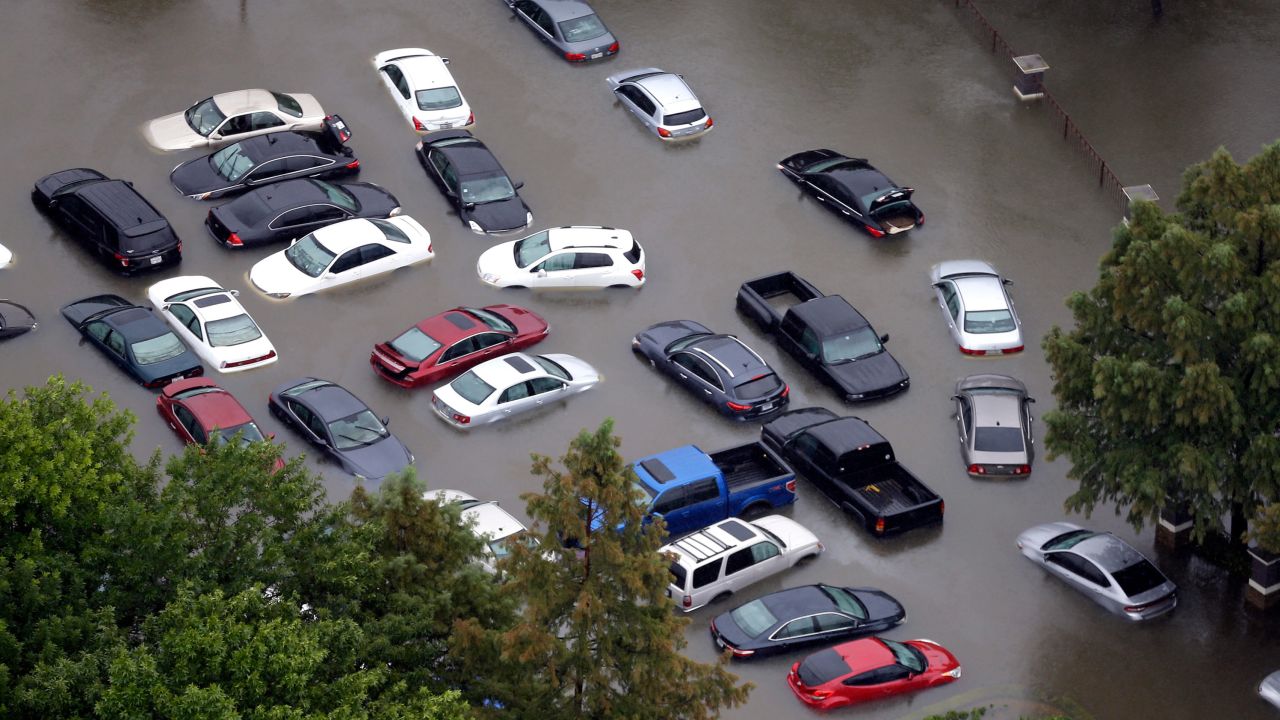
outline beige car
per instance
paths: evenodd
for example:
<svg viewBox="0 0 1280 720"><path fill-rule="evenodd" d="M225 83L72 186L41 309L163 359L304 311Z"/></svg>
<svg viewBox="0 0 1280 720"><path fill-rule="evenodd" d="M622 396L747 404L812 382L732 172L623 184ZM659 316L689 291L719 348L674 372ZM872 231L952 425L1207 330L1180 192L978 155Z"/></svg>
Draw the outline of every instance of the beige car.
<svg viewBox="0 0 1280 720"><path fill-rule="evenodd" d="M319 131L326 113L312 95L299 93L283 93L259 89L248 89L218 94L194 104L186 110L149 121L143 128L144 137L153 146L161 150L178 150L216 146L267 133L288 130Z"/></svg>

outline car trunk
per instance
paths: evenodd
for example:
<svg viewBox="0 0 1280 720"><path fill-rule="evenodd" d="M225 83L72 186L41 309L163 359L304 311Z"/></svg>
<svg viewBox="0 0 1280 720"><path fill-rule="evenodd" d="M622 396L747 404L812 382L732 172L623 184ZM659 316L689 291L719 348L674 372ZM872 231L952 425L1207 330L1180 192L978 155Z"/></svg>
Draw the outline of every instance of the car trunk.
<svg viewBox="0 0 1280 720"><path fill-rule="evenodd" d="M910 200L914 190L910 188L891 188L868 201L868 211L873 218L878 221L886 233L894 234L908 230L914 227L920 219L919 212Z"/></svg>

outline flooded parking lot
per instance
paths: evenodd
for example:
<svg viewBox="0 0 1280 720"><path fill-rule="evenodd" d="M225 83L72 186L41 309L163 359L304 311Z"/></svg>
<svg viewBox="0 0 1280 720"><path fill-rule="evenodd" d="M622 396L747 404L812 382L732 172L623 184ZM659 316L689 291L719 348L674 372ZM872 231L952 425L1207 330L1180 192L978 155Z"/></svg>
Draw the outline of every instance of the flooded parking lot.
<svg viewBox="0 0 1280 720"><path fill-rule="evenodd" d="M898 718L979 702L1061 707L1095 718L1263 718L1275 715L1253 693L1258 679L1280 666L1276 621L1244 611L1241 586L1195 558L1153 555L1183 591L1176 613L1148 626L1128 626L1019 557L1012 540L1029 525L1063 518L1068 463L1039 459L1030 480L1006 483L974 482L962 466L949 399L959 376L995 371L1022 378L1043 412L1052 406L1051 383L1038 340L1052 325L1071 321L1062 299L1092 284L1120 210L1035 107L1015 103L1004 67L960 21L951 2L904 3L593 0L623 47L618 58L595 65L570 66L536 43L498 0L437 0L366 3L97 1L10 3L2 36L10 170L0 179L0 203L16 265L0 272L0 295L28 305L41 321L38 332L0 346L0 389L40 383L54 371L83 380L137 414L135 451L177 453L180 444L154 411L154 396L111 367L58 316L58 308L79 297L112 291L141 303L151 282L179 274L203 274L241 291L240 300L275 343L282 359L266 369L215 378L296 452L305 444L266 413L266 394L287 379L308 375L336 381L364 399L412 449L427 483L494 499L523 517L519 494L536 489L528 453L560 454L576 431L614 416L628 458L694 442L708 451L756 438L758 427L727 422L632 356L632 334L658 321L688 318L744 339L792 384L792 408L818 404L865 418L893 443L900 460L946 499L946 524L882 542L870 538L805 482L790 514L826 542L820 560L753 588L737 601L787 586L820 581L885 589L907 606L910 619L892 638L931 637L956 652L964 678L946 688L867 706L859 717ZM379 279L292 301L269 301L246 281L251 265L278 247L232 253L213 243L201 225L209 206L178 196L166 174L193 153L160 154L143 143L139 125L216 92L248 87L311 93L352 126L361 179L384 186L433 234L435 260ZM1154 184L1171 208L1182 168L1224 144L1242 159L1275 137L1280 106L1273 90L1280 8L1260 1L1173 8L1153 24L1147 3L1004 1L982 6L1016 47L1047 56L1054 91L1125 182ZM648 253L647 285L638 291L498 291L475 277L476 258L495 241L469 232L426 178L412 151L416 138L372 68L373 54L396 47L425 47L446 56L477 117L476 131L517 181L539 228L593 223L630 229ZM432 416L428 391L404 391L373 376L368 350L419 319L457 305L526 305L551 322L551 336L535 350L578 354L605 374L600 387L531 417L463 434ZM846 407L734 311L734 293L745 278L791 268L825 292L842 294L883 333L913 380L909 391L879 404ZM30 206L30 183L48 172L82 165L128 180L168 218L184 241L182 266L159 275L124 278L111 275ZM773 168L780 158L816 146L868 158L897 182L914 187L927 223L904 236L874 240L823 210ZM931 264L963 256L989 259L1007 276L1029 341L1025 353L1000 359L965 359L951 342L927 279ZM682 73L715 119L715 130L698 142L662 145L614 103L605 76L650 65ZM803 714L783 679L794 655L734 668L758 686L749 703L726 717L762 719ZM688 654L703 661L715 657L705 623L727 606L717 604L692 614ZM1151 555L1152 529L1136 534L1104 508L1087 524L1114 531ZM315 464L335 501L349 494L354 482L333 464Z"/></svg>

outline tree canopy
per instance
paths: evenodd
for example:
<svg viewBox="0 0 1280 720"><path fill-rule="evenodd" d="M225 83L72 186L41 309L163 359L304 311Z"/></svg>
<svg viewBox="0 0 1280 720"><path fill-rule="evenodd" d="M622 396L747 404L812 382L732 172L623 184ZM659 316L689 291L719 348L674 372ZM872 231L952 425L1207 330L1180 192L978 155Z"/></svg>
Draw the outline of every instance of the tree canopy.
<svg viewBox="0 0 1280 720"><path fill-rule="evenodd" d="M1280 146L1277 142L1241 166L1224 149L1187 170L1175 213L1166 214L1150 202L1134 203L1131 222L1115 229L1113 248L1102 258L1097 286L1067 298L1076 326L1067 332L1055 326L1042 343L1053 371L1057 408L1045 414L1049 456L1068 456L1078 488L1065 502L1069 510L1091 512L1098 504L1111 502L1137 527L1156 518L1163 508L1183 507L1191 513L1197 538L1223 527L1223 518L1231 517L1230 532L1237 540L1258 508L1280 497L1280 261Z"/></svg>

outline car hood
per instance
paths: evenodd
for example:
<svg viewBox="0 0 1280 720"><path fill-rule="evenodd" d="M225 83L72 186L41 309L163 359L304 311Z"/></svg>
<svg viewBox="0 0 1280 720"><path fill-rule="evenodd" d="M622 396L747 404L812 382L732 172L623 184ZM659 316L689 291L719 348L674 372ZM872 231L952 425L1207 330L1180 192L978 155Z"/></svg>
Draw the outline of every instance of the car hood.
<svg viewBox="0 0 1280 720"><path fill-rule="evenodd" d="M895 598L882 591L866 588L853 588L853 593L866 608L868 613L868 622L876 622L897 617L905 617L905 609Z"/></svg>
<svg viewBox="0 0 1280 720"><path fill-rule="evenodd" d="M572 376L572 385L579 386L586 384L593 384L601 379L597 370L589 364L576 357L565 354L547 354L542 356L563 367Z"/></svg>
<svg viewBox="0 0 1280 720"><path fill-rule="evenodd" d="M823 366L846 394L867 394L893 387L908 379L906 372L894 357L886 350L874 355L857 360L831 365Z"/></svg>
<svg viewBox="0 0 1280 720"><path fill-rule="evenodd" d="M518 194L505 200L478 204L471 209L462 211L462 220L467 221L474 221L487 233L504 232L518 230L525 227L528 223L528 209Z"/></svg>
<svg viewBox="0 0 1280 720"><path fill-rule="evenodd" d="M818 538L810 531L798 522L781 515L771 515L752 521L758 526L765 528L782 540L788 551L792 553L820 545Z"/></svg>
<svg viewBox="0 0 1280 720"><path fill-rule="evenodd" d="M349 450L338 451L348 466L350 472L364 476L368 481L380 481L388 475L406 468L411 462L409 451L393 433L373 444Z"/></svg>
<svg viewBox="0 0 1280 720"><path fill-rule="evenodd" d="M401 207L397 198L391 193L371 183L358 182L360 183L346 183L342 187L352 194L360 204L359 217L368 218L386 218L391 211Z"/></svg>
<svg viewBox="0 0 1280 720"><path fill-rule="evenodd" d="M739 626L733 618L730 611L723 613L715 618L713 622L717 632L728 644L738 648L745 648L754 644L755 639L747 635ZM767 637L767 633L761 636L762 641ZM767 640L761 644L768 645Z"/></svg>
<svg viewBox="0 0 1280 720"><path fill-rule="evenodd" d="M1026 530L1019 534L1017 541L1025 554L1029 552L1038 557L1042 554L1040 548L1051 539L1059 535L1075 530L1084 529L1077 524L1066 522L1053 522L1035 526Z"/></svg>
<svg viewBox="0 0 1280 720"><path fill-rule="evenodd" d="M186 120L184 111L163 116L147 122L143 129L144 136L148 143L161 150L183 150L207 145L207 139L193 131Z"/></svg>
<svg viewBox="0 0 1280 720"><path fill-rule="evenodd" d="M209 156L203 156L183 163L174 168L170 175L171 182L178 191L185 195L194 195L227 187L237 184L227 180L216 173L211 165Z"/></svg>
<svg viewBox="0 0 1280 720"><path fill-rule="evenodd" d="M262 259L250 269L249 278L255 287L265 293L289 293L293 295L305 294L313 290L318 280L303 273L293 266L281 251Z"/></svg>
<svg viewBox="0 0 1280 720"><path fill-rule="evenodd" d="M514 252L514 242L505 242L489 248L480 255L477 262L477 271L481 274L493 274L508 282L513 281L513 276L520 274L530 274L530 267L520 268L516 266Z"/></svg>

